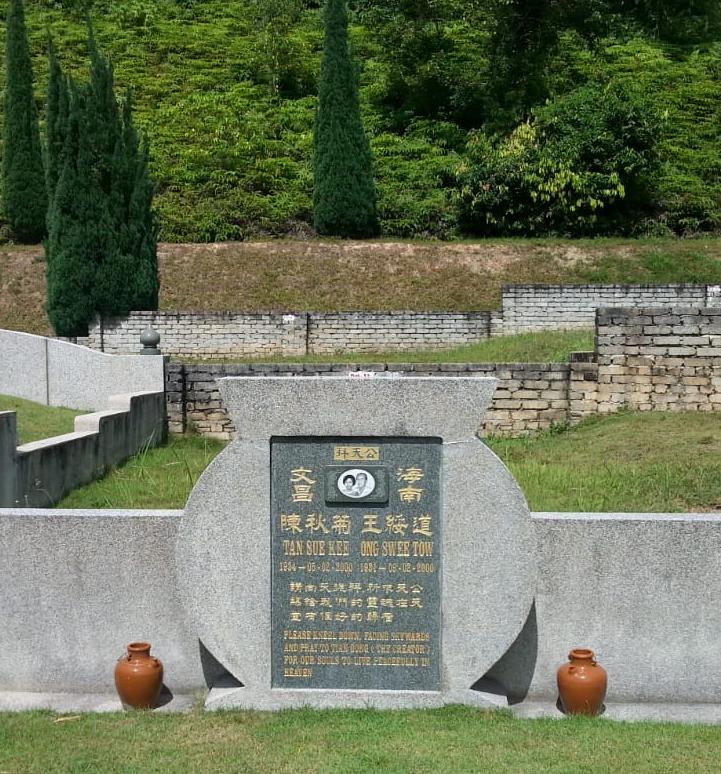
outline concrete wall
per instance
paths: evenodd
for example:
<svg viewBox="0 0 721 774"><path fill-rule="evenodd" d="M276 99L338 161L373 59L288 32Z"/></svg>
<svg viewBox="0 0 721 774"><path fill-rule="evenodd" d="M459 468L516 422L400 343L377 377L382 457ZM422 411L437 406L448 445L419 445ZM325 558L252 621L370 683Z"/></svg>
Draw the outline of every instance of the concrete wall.
<svg viewBox="0 0 721 774"><path fill-rule="evenodd" d="M682 284L670 285L510 285L503 288L502 323L497 330L498 334L509 334L554 329L572 329L593 327L596 310L601 307L617 307L690 306L699 307L721 305L721 288L717 286Z"/></svg>
<svg viewBox="0 0 721 774"><path fill-rule="evenodd" d="M165 682L172 692L187 692L204 684L198 642L186 628L174 581L174 544L181 515L180 511L99 511L29 510L0 510L0 606L0 691L114 692L113 675L115 664L129 641L148 640L165 663Z"/></svg>
<svg viewBox="0 0 721 774"><path fill-rule="evenodd" d="M75 419L75 432L23 445L16 448L17 440L14 414L9 412L0 414L0 506L45 507L55 503L72 490L97 478L110 466L117 464L132 456L148 445L156 445L164 440L166 424L164 393L157 392L113 396L108 400L108 410L80 416Z"/></svg>
<svg viewBox="0 0 721 774"><path fill-rule="evenodd" d="M0 329L0 393L30 400L46 405L66 407L83 410L98 410L104 407L109 396L114 394L163 390L164 366L163 357L137 356L115 357L62 341ZM141 347L137 338L132 351L136 351Z"/></svg>
<svg viewBox="0 0 721 774"><path fill-rule="evenodd" d="M483 311L465 312L436 311L259 313L219 312L133 312L128 317L107 319L91 325L90 336L77 342L110 353L136 352L140 335L147 326L156 329L161 334L161 347L166 354L199 358L280 355L292 357L312 353L332 354L341 351L363 352L449 348L484 340L492 336L550 329L589 328L593 326L596 308L607 306L641 307L679 305L700 307L721 305L721 286L689 285L575 285L565 286L518 285L504 287L502 309L494 312Z"/></svg>
<svg viewBox="0 0 721 774"><path fill-rule="evenodd" d="M515 647L493 671L519 698L528 692L529 698L555 697L555 672L572 647L591 647L609 673L608 701L691 703L718 703L721 692L721 648L717 647L721 624L721 607L717 603L721 589L721 531L718 517L711 514L533 514L539 542L539 577L535 611Z"/></svg>
<svg viewBox="0 0 721 774"><path fill-rule="evenodd" d="M363 371L376 371L392 377L407 372L417 376L492 376L500 380L491 407L484 417L483 432L487 434L520 434L547 428L556 423L565 421L568 413L568 388L570 367L566 364L401 364L345 365L301 364L253 365L169 364L166 376L169 429L173 432L195 431L205 435L227 439L234 437L235 429L223 405L216 379L229 376L335 375Z"/></svg>
<svg viewBox="0 0 721 774"><path fill-rule="evenodd" d="M721 649L717 646L721 623L721 535L718 518L710 514L533 514L539 545L539 573L535 609L515 645L490 672L517 698L556 699L555 672L572 646L591 646L609 672L609 701L716 703L721 692ZM173 555L181 511L41 511L0 509L0 556L13 558L0 564L0 690L29 691L112 692L113 666L128 641L148 639L165 665L167 686L173 691L188 692L205 686L203 659L197 642L186 625L175 587Z"/></svg>

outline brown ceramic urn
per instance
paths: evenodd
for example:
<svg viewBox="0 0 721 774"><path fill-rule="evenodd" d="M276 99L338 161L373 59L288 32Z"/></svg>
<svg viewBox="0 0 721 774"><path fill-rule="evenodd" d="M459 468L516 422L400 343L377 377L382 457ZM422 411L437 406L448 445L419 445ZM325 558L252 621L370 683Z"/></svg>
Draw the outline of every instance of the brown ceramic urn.
<svg viewBox="0 0 721 774"><path fill-rule="evenodd" d="M151 644L143 642L134 642L127 645L127 654L120 658L115 669L115 682L117 691L124 706L128 707L148 709L154 707L157 701L161 690L163 678L163 666L160 660L150 655Z"/></svg>
<svg viewBox="0 0 721 774"><path fill-rule="evenodd" d="M607 672L596 660L592 650L584 648L575 648L569 654L569 663L563 664L559 669L557 675L558 690L563 711L567 714L596 715L601 711L607 688Z"/></svg>

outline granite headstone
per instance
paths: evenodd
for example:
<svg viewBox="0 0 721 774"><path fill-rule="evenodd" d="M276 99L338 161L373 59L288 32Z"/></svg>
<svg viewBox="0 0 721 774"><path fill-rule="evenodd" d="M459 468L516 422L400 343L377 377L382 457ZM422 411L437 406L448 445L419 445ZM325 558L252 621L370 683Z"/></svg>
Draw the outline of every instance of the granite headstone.
<svg viewBox="0 0 721 774"><path fill-rule="evenodd" d="M176 552L177 573L187 613L202 643L229 675L211 690L206 706L271 709L295 706L347 706L414 707L461 703L483 706L503 704L503 698L478 689L479 680L505 653L523 627L532 604L536 572L535 545L527 505L511 474L476 434L496 380L479 378L350 379L346 377L252 377L220 380L221 394L238 430L238 437L211 465L195 487L185 511Z"/></svg>

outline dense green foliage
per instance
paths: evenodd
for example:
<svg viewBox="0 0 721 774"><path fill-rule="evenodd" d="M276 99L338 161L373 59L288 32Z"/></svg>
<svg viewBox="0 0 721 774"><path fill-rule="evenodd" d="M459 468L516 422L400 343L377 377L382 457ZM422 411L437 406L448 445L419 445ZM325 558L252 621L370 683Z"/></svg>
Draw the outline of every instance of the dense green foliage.
<svg viewBox="0 0 721 774"><path fill-rule="evenodd" d="M469 224L463 186L479 187L490 163L496 175L507 169L506 185L522 189L520 207L531 214L534 228L523 233L697 233L721 228L721 38L718 0L455 0L354 0L350 4L350 38L360 67L361 109L375 162L379 217L385 235L446 237L485 229L485 215ZM313 129L323 36L322 5L318 0L94 0L99 46L110 55L120 87L133 87L137 124L152 140L151 174L157 185L156 206L164 240L214 241L262 234L310 234L313 221ZM81 0L26 0L32 47L40 90L47 88L46 37L50 25L65 69L72 74L83 67L86 47ZM580 186L581 215L559 204L559 196L534 204L548 178L538 174L539 191L518 178L519 168L497 158L520 136L527 139L530 163L551 162L569 169L569 183L561 193L570 202ZM563 116L592 93L613 94L633 111L629 122L585 101L595 126L611 126L614 136L596 148L585 137L575 138L576 124ZM645 146L632 165L618 149L626 129L641 133ZM597 195L614 188L613 174L620 176L626 196L635 184L643 200L631 202L617 194ZM549 133L556 116L567 136L565 140ZM511 215L508 228L496 226L495 233L519 233ZM588 153L597 150L605 155L588 164ZM589 212L591 197L604 205ZM530 144L527 123L536 133Z"/></svg>
<svg viewBox="0 0 721 774"><path fill-rule="evenodd" d="M132 310L157 308L158 293L156 228L152 211L153 189L149 180L147 146L141 146L133 121L130 97L126 98L122 113L116 100L112 67L98 49L91 28L88 40L92 74L89 83L78 84L65 78L51 48L47 137L48 153L48 185L52 198L48 212L47 271L48 316L57 334L65 336L84 335L91 319L98 313L108 315L124 314Z"/></svg>
<svg viewBox="0 0 721 774"><path fill-rule="evenodd" d="M656 141L662 124L642 100L622 91L584 86L536 110L531 121L520 125L508 138L492 144L482 133L475 134L469 143L466 159L458 174L461 185L459 193L461 226L465 231L482 235L565 233L573 235L623 233L652 214L656 194L654 187L659 160Z"/></svg>
<svg viewBox="0 0 721 774"><path fill-rule="evenodd" d="M44 236L46 203L44 171L39 134L38 117L33 94L33 74L22 0L11 0L7 15L5 68L6 78L4 107L3 188L3 200L4 212L14 236L22 242L37 242Z"/></svg>
<svg viewBox="0 0 721 774"><path fill-rule="evenodd" d="M322 235L357 238L376 236L379 230L370 148L361 120L357 71L349 50L346 0L326 0L324 46L320 73L318 103L314 132L314 223L317 232Z"/></svg>

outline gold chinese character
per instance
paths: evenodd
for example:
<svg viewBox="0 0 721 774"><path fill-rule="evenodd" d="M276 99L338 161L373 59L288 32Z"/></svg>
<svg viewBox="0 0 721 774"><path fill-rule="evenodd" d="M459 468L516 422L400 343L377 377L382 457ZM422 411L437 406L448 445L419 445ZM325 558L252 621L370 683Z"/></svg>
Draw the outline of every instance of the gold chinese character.
<svg viewBox="0 0 721 774"><path fill-rule="evenodd" d="M407 608L408 606L408 600L404 598L400 598L400 599L395 600L395 606L399 608Z"/></svg>
<svg viewBox="0 0 721 774"><path fill-rule="evenodd" d="M394 607L394 600L391 598L382 598L380 601L380 606L383 607L390 607L390 608Z"/></svg>
<svg viewBox="0 0 721 774"><path fill-rule="evenodd" d="M369 596L367 599L367 605L365 605L369 608L377 608L378 606L378 598L374 596Z"/></svg>
<svg viewBox="0 0 721 774"><path fill-rule="evenodd" d="M361 598L353 598L351 601L351 607L362 607L363 605L363 599Z"/></svg>
<svg viewBox="0 0 721 774"><path fill-rule="evenodd" d="M372 611L367 613L366 621L370 622L377 622L379 619L379 613L377 612Z"/></svg>
<svg viewBox="0 0 721 774"><path fill-rule="evenodd" d="M334 621L339 622L345 622L348 618L349 617L347 613L343 612L336 612L334 615Z"/></svg>
<svg viewBox="0 0 721 774"><path fill-rule="evenodd" d="M402 536L405 536L407 530L409 525L407 520L402 514L395 515L391 514L386 516L385 522L386 524L386 532Z"/></svg>
<svg viewBox="0 0 721 774"><path fill-rule="evenodd" d="M346 514L333 515L331 528L334 534L345 535L350 535L351 523L350 517Z"/></svg>
<svg viewBox="0 0 721 774"><path fill-rule="evenodd" d="M305 620L311 621L315 621L317 617L317 613L312 611L308 611L303 614L305 615L304 616Z"/></svg>
<svg viewBox="0 0 721 774"><path fill-rule="evenodd" d="M292 592L302 592L303 590L303 583L291 582L289 584L289 590Z"/></svg>
<svg viewBox="0 0 721 774"><path fill-rule="evenodd" d="M380 458L380 447L368 447L340 446L334 448L334 459L337 461L378 461Z"/></svg>
<svg viewBox="0 0 721 774"><path fill-rule="evenodd" d="M328 597L321 597L319 601L319 606L322 607L332 607L332 603L330 598Z"/></svg>
<svg viewBox="0 0 721 774"><path fill-rule="evenodd" d="M400 593L407 594L408 592L407 584L405 583L398 583L396 586L396 593Z"/></svg>
<svg viewBox="0 0 721 774"><path fill-rule="evenodd" d="M330 532L325 523L325 518L323 514L309 514L306 518L305 528L312 533L321 531L325 534Z"/></svg>
<svg viewBox="0 0 721 774"><path fill-rule="evenodd" d="M293 622L300 622L302 619L302 613L297 611L292 611L290 614L290 621Z"/></svg>
<svg viewBox="0 0 721 774"><path fill-rule="evenodd" d="M361 531L363 533L368 533L381 534L382 530L378 526L378 515L369 514L363 516L363 527Z"/></svg>
<svg viewBox="0 0 721 774"><path fill-rule="evenodd" d="M304 601L304 606L307 607L311 607L311 608L316 606L316 602L315 598L305 598Z"/></svg>
<svg viewBox="0 0 721 774"><path fill-rule="evenodd" d="M335 604L339 607L347 607L348 605L348 598L346 597L336 597Z"/></svg>
<svg viewBox="0 0 721 774"><path fill-rule="evenodd" d="M413 607L421 609L423 606L421 598L411 598L409 604L409 605L412 609Z"/></svg>
<svg viewBox="0 0 721 774"><path fill-rule="evenodd" d="M352 613L349 619L353 622L361 622L363 619L363 614L361 613Z"/></svg>
<svg viewBox="0 0 721 774"><path fill-rule="evenodd" d="M302 532L302 517L298 514L281 514L281 530L284 532L289 532L297 534Z"/></svg>
<svg viewBox="0 0 721 774"><path fill-rule="evenodd" d="M299 468L291 471L292 499L294 503L303 502L312 502L313 498L313 486L317 481L309 477L313 470L304 468Z"/></svg>
<svg viewBox="0 0 721 774"><path fill-rule="evenodd" d="M400 496L401 502L420 502L423 491L423 489L411 486L407 486L399 489L398 491Z"/></svg>
<svg viewBox="0 0 721 774"><path fill-rule="evenodd" d="M289 604L292 606L302 606L302 602L301 597L297 596L292 596L291 595Z"/></svg>
<svg viewBox="0 0 721 774"><path fill-rule="evenodd" d="M412 467L408 468L398 468L397 480L410 484L416 483L424 477L424 473L422 469L418 467Z"/></svg>
<svg viewBox="0 0 721 774"><path fill-rule="evenodd" d="M418 584L413 584L415 585L412 585L410 590L412 594L421 594L423 590L422 586Z"/></svg>
<svg viewBox="0 0 721 774"><path fill-rule="evenodd" d="M384 612L381 616L383 622L388 623L392 623L394 619L394 617L393 613L389 612Z"/></svg>
<svg viewBox="0 0 721 774"><path fill-rule="evenodd" d="M428 514L413 518L413 526L412 533L422 535L429 537L432 537L433 533L431 529L431 516Z"/></svg>
<svg viewBox="0 0 721 774"><path fill-rule="evenodd" d="M326 622L332 622L333 620L333 613L331 612L322 612L320 615L321 620L325 621Z"/></svg>

